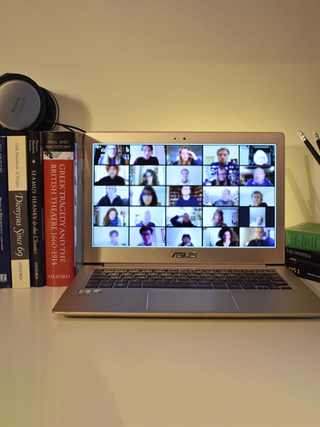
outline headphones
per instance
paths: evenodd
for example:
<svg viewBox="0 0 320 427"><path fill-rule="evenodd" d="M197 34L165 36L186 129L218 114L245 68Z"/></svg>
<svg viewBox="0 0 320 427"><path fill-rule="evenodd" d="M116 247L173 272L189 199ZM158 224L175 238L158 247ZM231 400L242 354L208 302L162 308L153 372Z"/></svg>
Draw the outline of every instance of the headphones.
<svg viewBox="0 0 320 427"><path fill-rule="evenodd" d="M24 75L18 74L7 73L0 76L0 135L24 135L33 130L42 131L52 130L57 123L59 116L59 107L57 101L53 95L47 90L38 86L32 79Z"/></svg>

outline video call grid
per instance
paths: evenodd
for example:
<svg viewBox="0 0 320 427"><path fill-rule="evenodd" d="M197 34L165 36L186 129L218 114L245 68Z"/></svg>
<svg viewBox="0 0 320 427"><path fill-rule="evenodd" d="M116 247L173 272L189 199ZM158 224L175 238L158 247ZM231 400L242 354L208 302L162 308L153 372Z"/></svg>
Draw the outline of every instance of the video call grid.
<svg viewBox="0 0 320 427"><path fill-rule="evenodd" d="M178 144L166 145L156 144L149 146L110 145L96 144L93 151L94 181L94 190L101 185L105 188L109 186L119 187L110 183L99 183L97 171L107 168L116 165L124 172L124 181L118 186L127 188L127 203L120 208L126 210L127 216L125 227L136 229L138 224L132 222L131 215L141 205L132 199L132 191L147 187L157 190L165 190L159 206L164 208L165 220L161 225L153 224L153 229L159 228L164 231L165 245L169 243L168 232L173 233L172 228L168 223L168 212L179 206L186 211L192 206L201 217L201 221L195 226L202 231L199 247L205 244L204 234L210 228L223 228L220 224L208 224L204 219L206 211L213 210L219 206L205 200L204 194L209 190L214 191L217 187L222 190L231 189L238 199L233 204L233 210L238 210L238 220L228 225L236 236L237 246L239 242L239 231L244 227L269 227L274 228L275 216L274 208L275 160L275 147L267 145L227 145L215 144L203 146L199 145L182 146ZM252 184L251 190L274 190L270 198L274 200L268 205L261 203L259 208L241 204L241 198L248 181L242 179L245 173L252 175L255 169L266 171L269 178L268 184ZM140 168L146 171L157 170L164 180L164 185L149 185L142 183L137 184L134 179L135 175ZM173 195L183 187L188 187L192 189L191 199L196 196L197 203L191 202L180 206ZM175 168L181 173L186 170L197 172L196 176L202 178L195 183L172 181L178 177L173 174ZM253 224L242 218L249 218L250 211L265 209L265 217L263 223ZM229 177L233 175L233 182L212 183L220 171L226 171ZM104 159L110 146L121 154L116 162ZM182 152L189 150L190 164L179 164ZM190 228L175 224L171 220L171 225L181 227L181 232L187 233ZM217 159L221 160L217 149L228 158L219 163ZM222 206L221 210L225 213L230 210L229 206ZM153 206L147 206L150 212L157 208ZM130 246L131 233L128 232L128 245ZM149 151L149 158L144 157L144 151ZM98 207L94 199L94 210ZM169 180L167 171L171 171ZM153 156L155 151L158 156ZM194 217L190 219L194 223ZM173 246L181 245L177 243Z"/></svg>

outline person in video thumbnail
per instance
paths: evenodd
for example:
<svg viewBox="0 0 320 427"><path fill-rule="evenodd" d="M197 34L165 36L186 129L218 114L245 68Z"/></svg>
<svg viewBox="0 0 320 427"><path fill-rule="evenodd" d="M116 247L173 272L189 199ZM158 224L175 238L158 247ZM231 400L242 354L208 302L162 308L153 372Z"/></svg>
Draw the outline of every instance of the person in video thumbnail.
<svg viewBox="0 0 320 427"><path fill-rule="evenodd" d="M118 216L118 211L114 208L110 208L104 218L103 223L104 226L120 226L122 225L121 220Z"/></svg>
<svg viewBox="0 0 320 427"><path fill-rule="evenodd" d="M100 157L98 161L98 165L119 165L119 164L123 165L125 164L125 160L121 157L117 146L115 145L108 145L106 149L104 154Z"/></svg>
<svg viewBox="0 0 320 427"><path fill-rule="evenodd" d="M217 150L218 162L215 162L211 163L211 166L234 166L238 164L231 162L228 161L228 160L230 153L229 149L225 147L224 147Z"/></svg>
<svg viewBox="0 0 320 427"><path fill-rule="evenodd" d="M118 239L119 235L119 232L117 230L113 230L109 232L110 240L110 246L124 246L124 244L119 244Z"/></svg>
<svg viewBox="0 0 320 427"><path fill-rule="evenodd" d="M223 227L219 232L218 236L220 239L220 240L216 242L216 246L222 246L226 247L233 246L237 246L237 244L234 238L232 230L228 227Z"/></svg>
<svg viewBox="0 0 320 427"><path fill-rule="evenodd" d="M219 167L218 172L217 170L217 175L216 179L213 180L212 183L213 186L230 186L231 184L229 179L227 175L228 175L228 173L225 167Z"/></svg>
<svg viewBox="0 0 320 427"><path fill-rule="evenodd" d="M269 180L265 178L265 173L263 169L258 167L258 168L255 169L253 173L253 179L251 179L244 185L249 186L272 186L272 184Z"/></svg>
<svg viewBox="0 0 320 427"><path fill-rule="evenodd" d="M181 189L181 198L178 199L176 203L176 206L199 206L199 202L198 202L197 198L191 196L191 190L190 186L182 186Z"/></svg>
<svg viewBox="0 0 320 427"><path fill-rule="evenodd" d="M123 177L118 176L120 169L118 165L109 165L105 167L108 174L108 175L102 178L97 182L94 184L99 185L125 185L125 181Z"/></svg>
<svg viewBox="0 0 320 427"><path fill-rule="evenodd" d="M258 227L262 225L263 225L264 221L263 217L261 216L257 216L255 221L254 221L250 223L250 227Z"/></svg>
<svg viewBox="0 0 320 427"><path fill-rule="evenodd" d="M193 151L188 147L184 146L179 149L179 160L173 163L173 165L200 165L202 164L201 159L199 159Z"/></svg>
<svg viewBox="0 0 320 427"><path fill-rule="evenodd" d="M216 227L224 227L228 225L225 223L224 222L224 215L222 210L220 209L216 209L213 215L212 221L212 225Z"/></svg>
<svg viewBox="0 0 320 427"><path fill-rule="evenodd" d="M254 191L251 196L252 203L253 204L249 206L260 207L266 207L267 205L267 203L263 202L263 194L259 191Z"/></svg>
<svg viewBox="0 0 320 427"><path fill-rule="evenodd" d="M265 231L263 227L257 227L255 232L256 236L256 238L252 240L249 241L248 246L274 246L274 241L272 238L268 237L268 235Z"/></svg>
<svg viewBox="0 0 320 427"><path fill-rule="evenodd" d="M137 165L159 165L159 161L158 158L152 155L153 153L153 146L151 145L143 145L141 149L142 153L142 156L135 159L134 163L132 164Z"/></svg>
<svg viewBox="0 0 320 427"><path fill-rule="evenodd" d="M158 179L157 175L154 170L150 169L147 169L143 175L143 181L139 184L142 185L146 185L150 186L155 185L159 185Z"/></svg>
<svg viewBox="0 0 320 427"><path fill-rule="evenodd" d="M143 241L136 246L157 246L157 244L156 243L152 241L153 231L154 230L150 227L144 226L143 225L139 231Z"/></svg>
<svg viewBox="0 0 320 427"><path fill-rule="evenodd" d="M190 180L189 179L189 170L184 168L180 172L181 179L177 182L177 185L182 185L180 184L187 185L191 185L194 183Z"/></svg>
<svg viewBox="0 0 320 427"><path fill-rule="evenodd" d="M194 246L192 242L191 243L191 238L190 234L183 234L182 238L182 242L177 246Z"/></svg>
<svg viewBox="0 0 320 427"><path fill-rule="evenodd" d="M114 186L107 186L106 189L106 195L101 198L98 203L98 206L122 206L125 204L120 196L116 194L116 187Z"/></svg>
<svg viewBox="0 0 320 427"><path fill-rule="evenodd" d="M148 210L144 212L144 219L140 221L140 222L135 225L140 227L144 226L151 227L155 227L155 224L151 221L151 217L150 210L149 212Z"/></svg>
<svg viewBox="0 0 320 427"><path fill-rule="evenodd" d="M175 227L195 227L195 226L191 221L188 213L184 213L183 215L177 215L170 219L171 224ZM178 220L182 218L182 222Z"/></svg>
<svg viewBox="0 0 320 427"><path fill-rule="evenodd" d="M156 206L158 205L158 201L156 193L154 189L150 186L145 186L142 191L139 198L140 206Z"/></svg>
<svg viewBox="0 0 320 427"><path fill-rule="evenodd" d="M222 206L229 207L234 206L234 204L232 200L230 200L231 193L229 189L224 189L222 192L222 198L213 203L213 206L217 206L222 207Z"/></svg>

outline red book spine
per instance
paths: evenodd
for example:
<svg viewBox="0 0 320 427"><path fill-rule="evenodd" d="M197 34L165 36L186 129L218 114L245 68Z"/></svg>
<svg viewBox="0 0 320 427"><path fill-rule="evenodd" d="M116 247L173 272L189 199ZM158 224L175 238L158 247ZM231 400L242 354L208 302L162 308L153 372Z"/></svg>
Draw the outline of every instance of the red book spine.
<svg viewBox="0 0 320 427"><path fill-rule="evenodd" d="M44 187L45 247L46 271L46 286L67 286L73 278L75 273L74 248L75 243L74 232L74 151L75 145L74 134L71 132L44 132L42 136L44 152L43 159Z"/></svg>

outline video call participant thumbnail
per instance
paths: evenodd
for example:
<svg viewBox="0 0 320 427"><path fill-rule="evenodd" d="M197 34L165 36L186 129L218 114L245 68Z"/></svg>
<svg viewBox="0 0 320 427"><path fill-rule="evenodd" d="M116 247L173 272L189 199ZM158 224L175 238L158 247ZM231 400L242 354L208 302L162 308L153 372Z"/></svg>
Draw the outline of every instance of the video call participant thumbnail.
<svg viewBox="0 0 320 427"><path fill-rule="evenodd" d="M153 156L153 146L151 145L142 145L141 150L142 154L143 155L137 158L136 158L133 164L134 165L159 165L159 161L157 157Z"/></svg>
<svg viewBox="0 0 320 427"><path fill-rule="evenodd" d="M121 168L117 165L110 165L106 166L106 171L108 175L100 179L99 181L95 182L95 185L115 185L113 186L120 185L125 185L125 181L123 177L118 176L120 169Z"/></svg>
<svg viewBox="0 0 320 427"><path fill-rule="evenodd" d="M149 247L154 246L158 246L156 242L153 242L152 238L153 236L153 229L152 227L142 226L139 231L142 239L142 242L137 245L138 246L145 246Z"/></svg>

